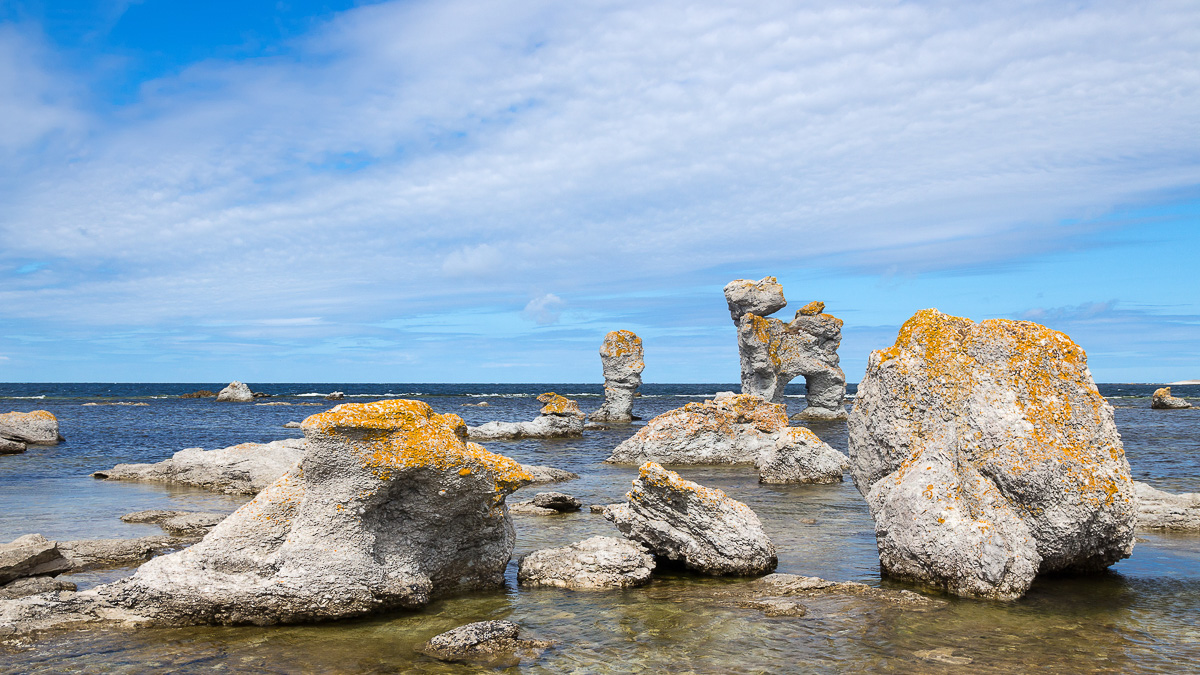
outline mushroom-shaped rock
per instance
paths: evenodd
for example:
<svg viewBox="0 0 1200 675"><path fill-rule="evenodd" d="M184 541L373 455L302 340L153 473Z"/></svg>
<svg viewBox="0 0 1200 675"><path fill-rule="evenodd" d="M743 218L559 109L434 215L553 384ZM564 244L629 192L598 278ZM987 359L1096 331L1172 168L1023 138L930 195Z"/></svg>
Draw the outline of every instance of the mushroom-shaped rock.
<svg viewBox="0 0 1200 675"><path fill-rule="evenodd" d="M435 636L417 650L436 659L451 662L478 662L493 666L515 666L524 658L535 658L552 645L549 641L519 639L520 627L512 621L495 620L471 623Z"/></svg>
<svg viewBox="0 0 1200 675"><path fill-rule="evenodd" d="M584 415L580 409L577 402L571 399L564 397L553 392L548 392L537 396L537 400L544 404L540 411L540 415L550 415L574 417L582 419Z"/></svg>
<svg viewBox="0 0 1200 675"><path fill-rule="evenodd" d="M760 482L775 484L795 483L800 484L829 484L841 482L845 471L849 468L849 458L822 441L811 430L801 427L789 427L779 438L774 447L767 449L758 457L757 466L760 472Z"/></svg>
<svg viewBox="0 0 1200 675"><path fill-rule="evenodd" d="M724 292L733 321L737 323L744 314L751 313L761 316L767 316L785 307L787 303L781 285L774 276L768 276L756 282L743 279L734 280L725 286Z"/></svg>
<svg viewBox="0 0 1200 675"><path fill-rule="evenodd" d="M1143 482L1134 482L1138 500L1138 528L1145 529L1180 531L1200 531L1200 493L1190 493L1174 494L1159 490Z"/></svg>
<svg viewBox="0 0 1200 675"><path fill-rule="evenodd" d="M1153 393L1151 407L1155 409L1185 409L1193 407L1188 401L1178 397L1172 396L1170 387L1163 387L1158 389Z"/></svg>
<svg viewBox="0 0 1200 675"><path fill-rule="evenodd" d="M549 586L578 590L612 588L624 588L643 585L648 582L655 567L654 559L638 544L627 539L597 536L563 547L538 550L524 556L518 561L518 583L529 586Z"/></svg>
<svg viewBox="0 0 1200 675"><path fill-rule="evenodd" d="M281 476L299 462L304 453L304 439L285 439L265 444L249 443L208 451L198 448L188 448L175 453L171 458L154 464L120 464L108 470L92 473L93 477L100 479L174 483L189 485L228 494L256 494Z"/></svg>
<svg viewBox="0 0 1200 675"><path fill-rule="evenodd" d="M642 382L641 375L644 368L644 359L642 339L629 330L618 330L607 333L600 350L604 378L605 398L601 407L591 414L590 419L597 422L628 422L633 420L632 410L633 401Z"/></svg>
<svg viewBox="0 0 1200 675"><path fill-rule="evenodd" d="M28 413L18 412L11 412L0 415L0 437L28 445L56 445L60 440L58 419L51 413L44 410L37 410Z"/></svg>
<svg viewBox="0 0 1200 675"><path fill-rule="evenodd" d="M653 462L641 465L639 477L633 481L633 489L626 495L628 503L610 507L604 513L605 518L613 522L626 537L645 546L654 555L683 565L690 569L710 575L750 575L768 573L777 566L777 556L774 546L763 530L757 515L745 504L729 497L721 490L702 486L687 480Z"/></svg>
<svg viewBox="0 0 1200 675"><path fill-rule="evenodd" d="M958 595L1004 599L1022 596L1038 572L1101 569L1131 554L1136 513L1134 489L1111 407L1099 393L1087 368L1085 352L1065 335L1033 323L993 319L980 323L924 309L904 324L893 347L871 353L848 426L853 477L874 518L881 565L889 576L940 586Z"/></svg>
<svg viewBox="0 0 1200 675"><path fill-rule="evenodd" d="M720 392L710 401L688 403L683 407L655 417L631 437L618 445L606 461L612 463L640 464L649 461L671 464L754 464L762 453L775 447L781 435L789 426L785 406L768 402L758 396Z"/></svg>
<svg viewBox="0 0 1200 675"><path fill-rule="evenodd" d="M427 403L407 400L389 400L363 404L344 404L305 420L306 450L302 461L212 530L202 541L177 553L157 558L141 566L132 578L97 588L94 594L109 605L133 611L153 624L274 624L344 618L392 608L421 606L440 595L501 586L514 543L514 531L504 505L506 495L531 478L518 463L463 440L465 425L456 414L435 414Z"/></svg>
<svg viewBox="0 0 1200 675"><path fill-rule="evenodd" d="M254 394L247 385L239 381L233 381L218 393L216 399L219 402L251 402L254 398Z"/></svg>
<svg viewBox="0 0 1200 675"><path fill-rule="evenodd" d="M774 290L778 285L772 276L758 282L737 280L726 286L725 293L737 331L741 366L742 393L761 396L771 402L782 403L786 385L795 377L803 376L806 383L807 408L797 415L802 419L844 419L845 376L839 365L837 350L840 344L843 321L833 316L813 311L825 305L819 302L810 303L801 309L789 324L765 315L784 307L782 289L775 294ZM777 298L778 302L752 301L743 298L754 298L759 296ZM771 293L756 291L769 280Z"/></svg>

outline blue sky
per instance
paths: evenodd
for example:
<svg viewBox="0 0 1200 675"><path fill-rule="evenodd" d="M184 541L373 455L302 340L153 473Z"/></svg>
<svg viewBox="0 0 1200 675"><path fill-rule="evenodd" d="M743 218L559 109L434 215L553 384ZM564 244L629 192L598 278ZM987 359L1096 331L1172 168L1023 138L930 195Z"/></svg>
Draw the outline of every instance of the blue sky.
<svg viewBox="0 0 1200 675"><path fill-rule="evenodd" d="M903 320L926 306L967 317L1030 319L1066 332L1087 350L1096 380L1152 382L1200 378L1200 6L1193 2L764 2L738 7L718 2L206 2L0 2L0 381L601 381L597 351L605 331L628 327L644 337L650 382L737 381L736 343L720 289L732 278L777 275L794 307L817 298L846 323L841 359L850 382L860 379L870 350L890 345Z"/></svg>

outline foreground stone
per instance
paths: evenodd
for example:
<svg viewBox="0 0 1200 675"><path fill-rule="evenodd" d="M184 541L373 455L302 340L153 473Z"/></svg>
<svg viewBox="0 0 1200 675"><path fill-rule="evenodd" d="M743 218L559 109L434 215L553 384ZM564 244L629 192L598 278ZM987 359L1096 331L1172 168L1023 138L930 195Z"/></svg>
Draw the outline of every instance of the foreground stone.
<svg viewBox="0 0 1200 675"><path fill-rule="evenodd" d="M249 443L208 451L198 448L188 448L175 453L170 459L154 464L120 464L108 470L92 473L93 477L100 479L174 483L189 485L227 494L256 494L281 476L299 462L304 452L304 439L285 439L265 444Z"/></svg>
<svg viewBox="0 0 1200 675"><path fill-rule="evenodd" d="M177 536L203 536L225 518L227 514L218 513L163 510L156 509L136 512L123 515L120 519L124 522L131 523L150 523L157 524L169 534Z"/></svg>
<svg viewBox="0 0 1200 675"><path fill-rule="evenodd" d="M563 547L537 550L522 557L518 563L518 583L529 586L546 586L582 590L613 588L624 588L643 585L648 582L655 567L654 559L642 546L626 539L597 536Z"/></svg>
<svg viewBox="0 0 1200 675"><path fill-rule="evenodd" d="M18 579L0 587L0 600L21 598L39 594L60 591L73 591L77 588L76 584L59 580L48 576L38 576Z"/></svg>
<svg viewBox="0 0 1200 675"><path fill-rule="evenodd" d="M489 422L477 427L467 427L467 437L472 440L513 440L525 438L556 438L578 436L582 434L584 423L584 416L576 402L551 392L538 395L537 400L544 404L538 417L528 422Z"/></svg>
<svg viewBox="0 0 1200 675"><path fill-rule="evenodd" d="M14 412L0 414L0 438L18 442L28 445L55 445L61 440L58 421L52 413L42 410L38 410L26 413Z"/></svg>
<svg viewBox="0 0 1200 675"><path fill-rule="evenodd" d="M1021 597L1039 572L1099 570L1131 554L1137 512L1133 485L1111 408L1098 392L1088 370L1084 352L1065 335L1030 322L995 320L978 323L924 309L904 324L893 348L872 352L849 423L852 472L874 518L881 565L888 576L939 586L959 595L1003 599Z"/></svg>
<svg viewBox="0 0 1200 675"><path fill-rule="evenodd" d="M219 402L249 402L254 399L254 395L248 386L239 381L232 382L218 393L216 399Z"/></svg>
<svg viewBox="0 0 1200 675"><path fill-rule="evenodd" d="M842 482L845 470L849 469L849 458L822 441L810 430L800 427L789 427L780 437L773 448L768 449L759 455L756 464L760 472L760 482L772 484L830 484Z"/></svg>
<svg viewBox="0 0 1200 675"><path fill-rule="evenodd" d="M641 338L629 330L620 330L607 333L600 350L604 380L605 398L599 409L592 413L590 420L598 422L628 422L633 420L632 407L636 393L642 382L641 374L644 369L644 352Z"/></svg>
<svg viewBox="0 0 1200 675"><path fill-rule="evenodd" d="M451 662L476 662L497 667L506 667L516 665L523 659L537 658L554 643L547 641L519 639L520 628L517 624L507 621L484 621L465 625L435 636L417 650L439 660Z"/></svg>
<svg viewBox="0 0 1200 675"><path fill-rule="evenodd" d="M57 574L70 569L70 563L59 549L57 543L47 539L39 534L29 534L18 538L8 544L0 544L0 585L6 584L20 578L36 576Z"/></svg>
<svg viewBox="0 0 1200 675"><path fill-rule="evenodd" d="M705 487L689 481L653 462L641 465L640 473L627 497L628 503L607 508L604 517L614 523L624 536L643 545L654 555L702 573L713 575L746 575L761 574L773 570L777 563L776 551L755 513L746 505L729 497L721 490Z"/></svg>
<svg viewBox="0 0 1200 675"><path fill-rule="evenodd" d="M776 277L767 277L756 282L740 279L729 283L724 290L733 322L737 326L741 369L742 393L758 395L774 403L782 403L786 385L797 376L805 378L807 407L796 416L801 419L837 420L847 418L844 408L845 380L837 352L841 338L842 320L822 312L824 303L813 302L800 309L790 323L766 316L787 305Z"/></svg>
<svg viewBox="0 0 1200 675"><path fill-rule="evenodd" d="M1151 407L1155 409L1185 409L1193 407L1190 403L1184 399L1172 396L1170 387L1163 387L1158 389L1153 393Z"/></svg>
<svg viewBox="0 0 1200 675"><path fill-rule="evenodd" d="M1174 494L1158 490L1143 482L1134 482L1138 501L1137 526L1142 529L1177 531L1200 531L1200 493L1190 493Z"/></svg>

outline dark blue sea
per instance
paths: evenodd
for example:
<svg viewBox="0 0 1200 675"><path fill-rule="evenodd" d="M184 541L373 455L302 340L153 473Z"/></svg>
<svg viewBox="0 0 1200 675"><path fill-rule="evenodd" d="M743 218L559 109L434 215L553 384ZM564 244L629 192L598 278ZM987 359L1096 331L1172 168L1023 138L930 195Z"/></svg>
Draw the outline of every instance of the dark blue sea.
<svg viewBox="0 0 1200 675"><path fill-rule="evenodd" d="M517 588L514 561L527 551L617 532L610 523L586 511L557 517L515 517L518 539L507 589L477 596L442 600L420 610L365 620L299 627L81 630L0 646L0 673L54 672L355 673L467 672L416 654L413 648L434 634L470 621L503 617L520 623L529 634L559 643L540 660L511 670L538 673L995 672L1200 672L1200 536L1140 533L1133 556L1101 575L1039 579L1026 597L1010 604L949 599L946 610L927 613L885 610L835 599L816 601L805 618L776 618L713 602L706 591L716 582L668 573L641 590L593 593ZM142 384L0 383L0 412L47 410L58 416L65 443L0 458L0 542L34 531L58 540L161 534L156 526L121 523L120 514L151 508L232 512L246 499L163 485L98 481L89 474L125 462L158 462L187 447L219 448L250 441L263 442L301 435L282 426L333 406L324 395L341 390L349 403L405 397L427 401L436 411L459 413L471 426L492 420L529 420L538 414L536 395L549 390L577 399L586 413L602 402L601 384L441 384L249 383L253 390L271 395L256 402L288 405L230 404L179 396L199 389L218 390L226 383ZM780 552L780 571L882 586L871 521L864 502L850 481L831 486L763 486L753 471L735 468L684 468L684 477L724 490L755 509ZM1153 384L1102 384L1099 388L1116 410L1116 419L1135 478L1172 492L1200 492L1200 409L1160 412L1149 407ZM526 463L551 465L581 474L581 479L553 486L590 504L620 502L636 469L603 464L613 447L636 431L638 423L563 440L486 443L488 448ZM645 419L738 386L733 384L646 384L634 410ZM812 423L811 428L825 441L846 452L845 423ZM83 588L130 574L127 569L66 576ZM1200 385L1172 386L1173 393L1200 405ZM803 408L803 385L788 388L791 413ZM524 499L540 489L527 487L511 499Z"/></svg>

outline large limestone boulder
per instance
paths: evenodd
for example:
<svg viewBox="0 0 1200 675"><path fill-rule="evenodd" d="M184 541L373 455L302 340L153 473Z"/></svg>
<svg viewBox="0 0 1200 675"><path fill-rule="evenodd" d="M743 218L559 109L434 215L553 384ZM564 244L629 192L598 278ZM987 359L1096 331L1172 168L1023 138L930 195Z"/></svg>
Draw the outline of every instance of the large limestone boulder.
<svg viewBox="0 0 1200 675"><path fill-rule="evenodd" d="M822 441L810 430L800 427L789 427L779 438L774 447L766 450L757 458L756 465L760 472L760 482L774 484L830 484L842 482L845 470L849 469L849 458Z"/></svg>
<svg viewBox="0 0 1200 675"><path fill-rule="evenodd" d="M1163 387L1158 389L1153 393L1152 398L1151 407L1155 409L1185 409L1193 407L1188 401L1178 397L1172 396L1170 387Z"/></svg>
<svg viewBox="0 0 1200 675"><path fill-rule="evenodd" d="M758 396L721 391L710 401L691 403L653 418L635 434L617 446L606 461L612 463L639 464L650 461L668 464L754 464L762 453L775 447L782 433L789 427L785 406L768 402Z"/></svg>
<svg viewBox="0 0 1200 675"><path fill-rule="evenodd" d="M1136 516L1136 496L1111 407L1099 393L1088 370L1084 352L1065 335L1030 322L992 320L979 323L925 309L905 323L893 347L872 353L848 424L853 477L874 518L882 567L889 576L940 586L958 595L1010 599L1022 595L1039 572L1101 569L1131 554Z"/></svg>
<svg viewBox="0 0 1200 675"><path fill-rule="evenodd" d="M1190 493L1174 494L1159 490L1143 482L1134 482L1138 501L1138 515L1137 526L1142 529L1181 531L1200 531L1200 493Z"/></svg>
<svg viewBox="0 0 1200 675"><path fill-rule="evenodd" d="M244 443L226 448L207 451L200 448L188 448L175 453L170 459L151 464L120 464L108 470L92 473L93 477L100 479L173 483L182 484L230 494L256 494L276 480L299 462L304 453L305 439L285 439L264 444Z"/></svg>
<svg viewBox="0 0 1200 675"><path fill-rule="evenodd" d="M790 323L766 316L786 306L781 287L773 276L756 282L736 279L724 288L733 321L737 327L743 393L757 395L775 403L782 403L786 385L795 377L803 376L806 382L808 406L797 416L802 419L838 420L846 417L843 403L845 392L845 376L840 367L837 351L841 338L842 320L823 312L824 303L812 302L800 309Z"/></svg>
<svg viewBox="0 0 1200 675"><path fill-rule="evenodd" d="M251 402L254 398L253 393L247 385L239 381L233 381L218 393L216 399L219 402Z"/></svg>
<svg viewBox="0 0 1200 675"><path fill-rule="evenodd" d="M276 624L344 618L392 608L422 606L437 596L501 586L514 543L514 532L505 507L505 496L532 478L514 461L464 441L465 425L456 414L438 415L420 401L390 400L364 404L344 404L305 420L306 451L302 462L213 529L202 541L182 551L146 562L131 578L98 588L94 594L111 606L134 612L155 624Z"/></svg>
<svg viewBox="0 0 1200 675"><path fill-rule="evenodd" d="M644 546L654 555L702 573L713 575L751 575L771 572L778 563L775 548L763 530L757 515L745 504L729 497L720 489L708 488L687 480L653 462L641 465L639 477L633 481L633 488L627 495L627 503L609 507L603 514L628 538Z"/></svg>
<svg viewBox="0 0 1200 675"><path fill-rule="evenodd" d="M644 357L642 339L629 330L616 330L607 334L600 348L600 352L605 383L605 399L600 408L593 412L590 419L597 422L628 422L633 420L632 409L637 390L642 383L641 374L644 369Z"/></svg>
<svg viewBox="0 0 1200 675"><path fill-rule="evenodd" d="M6 439L29 445L56 445L60 440L58 419L51 413L43 410L38 410L26 413L14 412L0 414L0 438Z"/></svg>
<svg viewBox="0 0 1200 675"><path fill-rule="evenodd" d="M640 545L627 539L597 536L563 547L537 550L522 557L518 563L518 583L528 586L544 586L583 590L632 587L647 584L655 567L654 558Z"/></svg>

